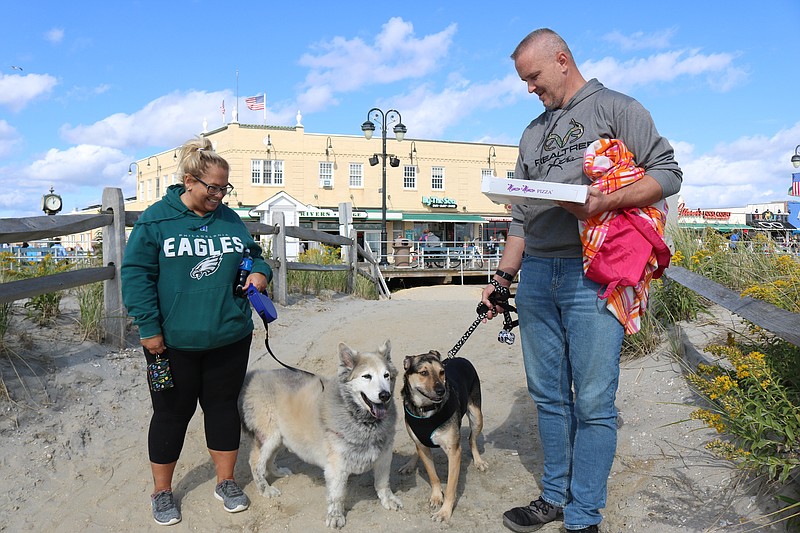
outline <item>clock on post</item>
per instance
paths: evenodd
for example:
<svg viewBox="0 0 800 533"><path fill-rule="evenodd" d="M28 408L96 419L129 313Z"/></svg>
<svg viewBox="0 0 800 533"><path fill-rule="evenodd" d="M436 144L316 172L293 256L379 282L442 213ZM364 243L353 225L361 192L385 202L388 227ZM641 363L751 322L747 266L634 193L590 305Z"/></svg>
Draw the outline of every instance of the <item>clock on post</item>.
<svg viewBox="0 0 800 533"><path fill-rule="evenodd" d="M42 200L42 210L48 215L54 215L62 210L62 199L60 195L54 193L53 187L51 187L48 194L43 195Z"/></svg>

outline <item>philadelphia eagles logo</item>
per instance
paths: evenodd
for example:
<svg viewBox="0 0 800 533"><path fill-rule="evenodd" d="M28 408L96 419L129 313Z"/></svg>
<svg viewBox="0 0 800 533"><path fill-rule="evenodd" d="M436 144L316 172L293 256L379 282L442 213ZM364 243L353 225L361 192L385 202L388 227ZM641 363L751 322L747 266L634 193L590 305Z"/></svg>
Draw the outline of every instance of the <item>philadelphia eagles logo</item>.
<svg viewBox="0 0 800 533"><path fill-rule="evenodd" d="M191 279L200 279L204 276L209 276L215 273L219 267L222 261L223 255L222 253L216 253L203 259L191 270L190 275Z"/></svg>
<svg viewBox="0 0 800 533"><path fill-rule="evenodd" d="M584 126L571 118L570 123L571 127L566 133L563 138L554 132L547 136L544 146L545 150L550 151L563 148L571 141L580 139L584 133Z"/></svg>

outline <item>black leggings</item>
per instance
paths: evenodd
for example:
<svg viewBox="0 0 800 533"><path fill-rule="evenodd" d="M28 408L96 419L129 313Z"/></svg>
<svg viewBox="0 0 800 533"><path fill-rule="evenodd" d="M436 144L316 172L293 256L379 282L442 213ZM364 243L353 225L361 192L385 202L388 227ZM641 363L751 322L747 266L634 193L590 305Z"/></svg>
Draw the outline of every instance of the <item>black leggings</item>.
<svg viewBox="0 0 800 533"><path fill-rule="evenodd" d="M167 464L177 461L182 449L188 425L195 412L198 400L203 411L207 447L214 451L238 451L241 432L238 399L247 369L252 333L241 340L229 345L205 351L181 351L169 348L166 353L168 357L175 387L167 390L151 393L153 409L148 438L149 457L151 462L158 464ZM148 364L155 360L155 356L144 349Z"/></svg>

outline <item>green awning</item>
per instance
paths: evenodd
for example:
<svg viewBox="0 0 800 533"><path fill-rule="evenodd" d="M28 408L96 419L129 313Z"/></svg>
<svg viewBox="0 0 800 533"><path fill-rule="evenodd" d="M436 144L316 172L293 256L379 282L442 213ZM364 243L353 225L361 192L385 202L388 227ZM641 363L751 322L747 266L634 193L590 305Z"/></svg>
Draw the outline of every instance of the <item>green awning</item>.
<svg viewBox="0 0 800 533"><path fill-rule="evenodd" d="M425 213L415 214L403 213L403 221L420 222L449 222L472 223L484 223L487 221L482 217L477 215L473 215L453 213Z"/></svg>
<svg viewBox="0 0 800 533"><path fill-rule="evenodd" d="M754 228L745 224L730 224L722 223L718 224L694 223L679 223L678 225L680 229L703 229L708 228L720 231L746 230L754 230Z"/></svg>

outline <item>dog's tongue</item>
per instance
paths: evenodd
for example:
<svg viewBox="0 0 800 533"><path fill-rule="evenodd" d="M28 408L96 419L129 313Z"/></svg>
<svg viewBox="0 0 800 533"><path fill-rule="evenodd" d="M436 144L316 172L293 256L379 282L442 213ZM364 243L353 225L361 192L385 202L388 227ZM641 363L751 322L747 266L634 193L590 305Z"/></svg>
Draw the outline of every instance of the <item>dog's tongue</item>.
<svg viewBox="0 0 800 533"><path fill-rule="evenodd" d="M378 404L373 402L371 411L373 415L376 419L380 420L385 418L388 412L386 403L382 403Z"/></svg>

